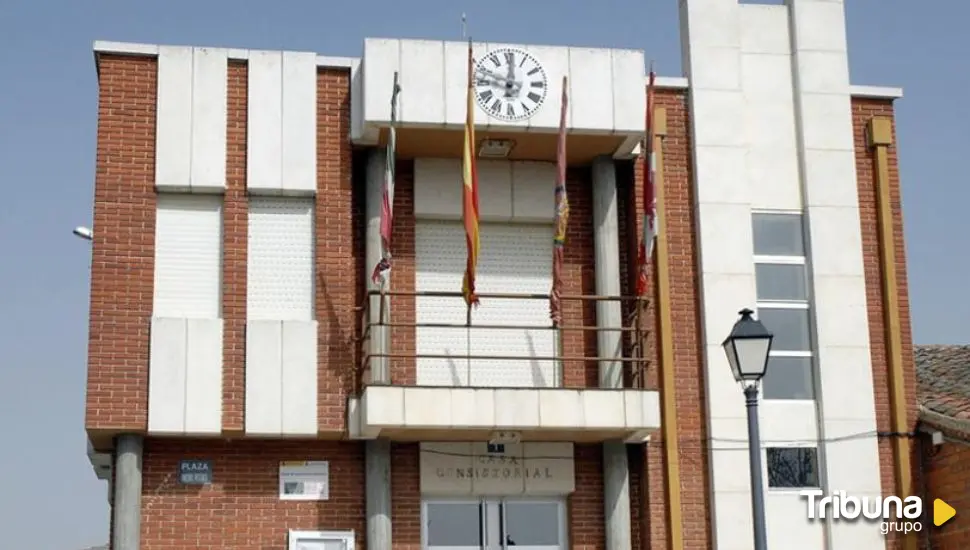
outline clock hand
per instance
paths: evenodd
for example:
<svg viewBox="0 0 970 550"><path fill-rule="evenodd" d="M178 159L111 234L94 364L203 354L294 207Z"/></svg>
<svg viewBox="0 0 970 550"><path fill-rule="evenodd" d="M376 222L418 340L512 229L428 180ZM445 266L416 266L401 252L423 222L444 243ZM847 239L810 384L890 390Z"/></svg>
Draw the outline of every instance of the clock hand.
<svg viewBox="0 0 970 550"><path fill-rule="evenodd" d="M505 97L512 97L517 94L516 84L515 77L515 69L514 65L510 62L507 67L506 80L506 84Z"/></svg>
<svg viewBox="0 0 970 550"><path fill-rule="evenodd" d="M479 67L478 70L479 74L489 77L499 82L509 82L509 79L489 70Z"/></svg>

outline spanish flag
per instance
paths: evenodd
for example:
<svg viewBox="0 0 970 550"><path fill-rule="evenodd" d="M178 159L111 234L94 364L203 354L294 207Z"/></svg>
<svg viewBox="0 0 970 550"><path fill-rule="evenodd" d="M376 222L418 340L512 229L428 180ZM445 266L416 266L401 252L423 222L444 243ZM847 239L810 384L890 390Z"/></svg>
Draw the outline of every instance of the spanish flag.
<svg viewBox="0 0 970 550"><path fill-rule="evenodd" d="M475 153L474 108L474 60L472 50L472 43L469 38L468 51L468 73L466 119L462 162L463 206L463 219L466 233L467 251L467 260L462 291L466 304L470 307L479 303L475 285L477 263L480 249L478 183Z"/></svg>

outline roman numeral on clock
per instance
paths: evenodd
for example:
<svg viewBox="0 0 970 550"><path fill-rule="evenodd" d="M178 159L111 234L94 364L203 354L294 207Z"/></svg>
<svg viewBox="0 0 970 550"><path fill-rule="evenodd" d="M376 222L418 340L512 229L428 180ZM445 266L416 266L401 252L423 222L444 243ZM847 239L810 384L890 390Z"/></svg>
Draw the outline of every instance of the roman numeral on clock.
<svg viewBox="0 0 970 550"><path fill-rule="evenodd" d="M510 117L515 117L516 115L514 107L510 102L506 106L506 115Z"/></svg>
<svg viewBox="0 0 970 550"><path fill-rule="evenodd" d="M527 97L535 103L539 103L540 99L541 101L541 96L540 96L534 92L528 92Z"/></svg>
<svg viewBox="0 0 970 550"><path fill-rule="evenodd" d="M502 102L500 99L496 98L490 107L491 111L497 114L501 112L501 106Z"/></svg>
<svg viewBox="0 0 970 550"><path fill-rule="evenodd" d="M482 103L488 103L488 101L492 98L494 94L491 90L486 90L479 93L479 98Z"/></svg>

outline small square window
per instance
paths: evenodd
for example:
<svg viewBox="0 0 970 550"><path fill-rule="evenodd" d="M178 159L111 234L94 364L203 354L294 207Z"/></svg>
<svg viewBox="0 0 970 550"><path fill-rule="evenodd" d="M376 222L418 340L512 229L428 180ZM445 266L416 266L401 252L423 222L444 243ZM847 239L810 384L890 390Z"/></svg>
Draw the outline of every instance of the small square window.
<svg viewBox="0 0 970 550"><path fill-rule="evenodd" d="M799 302L808 300L808 287L806 277L806 267L802 264L774 264L760 263L755 265L756 271L757 300L762 301L778 301Z"/></svg>
<svg viewBox="0 0 970 550"><path fill-rule="evenodd" d="M776 213L770 214L761 213L753 215L754 254L768 256L805 256L805 251L802 218L801 214L786 214Z"/></svg>
<svg viewBox="0 0 970 550"><path fill-rule="evenodd" d="M812 350L809 317L809 310L804 308L777 308L759 307L758 318L763 324L774 336L771 349L775 351L797 351L806 352Z"/></svg>
<svg viewBox="0 0 970 550"><path fill-rule="evenodd" d="M813 371L813 362L811 357L792 357L771 355L769 359L765 375L762 381L764 399L795 400L811 400L815 398Z"/></svg>
<svg viewBox="0 0 970 550"><path fill-rule="evenodd" d="M819 483L817 449L813 447L781 447L766 449L767 460L768 486L772 488L788 489L795 488L818 487Z"/></svg>

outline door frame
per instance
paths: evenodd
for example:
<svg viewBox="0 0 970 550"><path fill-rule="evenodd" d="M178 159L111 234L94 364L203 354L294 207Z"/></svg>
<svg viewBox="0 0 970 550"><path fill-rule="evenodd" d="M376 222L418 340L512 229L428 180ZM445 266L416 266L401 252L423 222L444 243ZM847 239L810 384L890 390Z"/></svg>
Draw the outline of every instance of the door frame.
<svg viewBox="0 0 970 550"><path fill-rule="evenodd" d="M288 550L298 550L299 543L304 542L313 542L340 541L344 543L344 550L355 550L355 534L353 530L335 530L321 531L295 530L291 529L288 533Z"/></svg>

